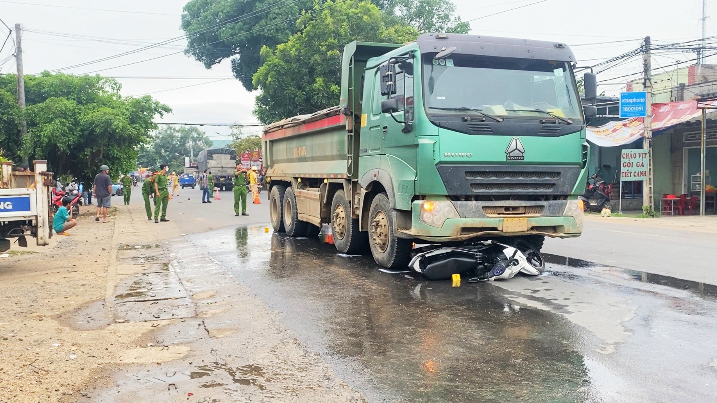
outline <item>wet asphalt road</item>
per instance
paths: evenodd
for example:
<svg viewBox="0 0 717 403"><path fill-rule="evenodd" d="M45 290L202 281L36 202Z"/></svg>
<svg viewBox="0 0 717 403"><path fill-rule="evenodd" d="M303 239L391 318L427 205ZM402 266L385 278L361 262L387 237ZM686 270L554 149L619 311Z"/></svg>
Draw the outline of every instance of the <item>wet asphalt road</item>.
<svg viewBox="0 0 717 403"><path fill-rule="evenodd" d="M505 282L465 283L455 289L449 282L429 282L408 273L387 273L378 270L369 256L338 256L332 246L310 239L293 239L266 231L263 226L230 228L189 236L189 241L202 249L211 251L211 256L271 308L283 314L285 323L304 344L327 360L341 377L372 401L438 402L505 401L553 402L558 401L634 402L651 401L717 401L717 308L715 287L606 267L550 256L547 273L535 278L521 277Z"/></svg>
<svg viewBox="0 0 717 403"><path fill-rule="evenodd" d="M686 262L679 255L702 247L702 253L716 247L710 237L685 232L677 244L652 236L647 229L598 228L574 248L564 247L562 241L546 242L547 272L536 278L518 277L509 281L461 285L455 289L449 282L429 282L409 273L388 273L380 271L369 256L339 256L333 247L311 239L292 239L265 230L267 205L249 206L250 217L233 217L228 192L221 201L199 207L179 197L174 215L190 243L201 249L275 311L282 313L284 322L303 344L329 362L338 375L371 401L440 402L494 401L571 402L717 401L717 286L650 273L661 273L660 240L671 249L670 262ZM604 254L590 245L604 239L606 233L631 238L643 232L654 251L640 260L626 242ZM590 262L596 261L636 269L632 271Z"/></svg>

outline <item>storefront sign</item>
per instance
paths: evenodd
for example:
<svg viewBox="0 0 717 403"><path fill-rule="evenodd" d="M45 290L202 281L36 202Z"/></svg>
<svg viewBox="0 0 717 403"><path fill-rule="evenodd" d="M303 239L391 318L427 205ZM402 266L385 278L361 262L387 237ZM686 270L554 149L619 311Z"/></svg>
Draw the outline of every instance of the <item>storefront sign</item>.
<svg viewBox="0 0 717 403"><path fill-rule="evenodd" d="M620 95L620 118L624 118L645 117L647 112L646 92L622 92Z"/></svg>
<svg viewBox="0 0 717 403"><path fill-rule="evenodd" d="M649 165L649 155L648 151L640 149L635 149L631 150L623 150L621 154L621 181L642 181L646 179Z"/></svg>

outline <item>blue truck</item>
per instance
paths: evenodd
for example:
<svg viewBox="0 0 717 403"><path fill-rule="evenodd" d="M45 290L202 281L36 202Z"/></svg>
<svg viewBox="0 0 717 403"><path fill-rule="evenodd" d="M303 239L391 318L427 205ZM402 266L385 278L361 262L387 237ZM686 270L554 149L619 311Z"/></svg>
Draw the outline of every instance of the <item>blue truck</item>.
<svg viewBox="0 0 717 403"><path fill-rule="evenodd" d="M186 187L190 187L194 189L196 185L196 179L193 175L188 173L184 173L179 176L179 185L183 189Z"/></svg>

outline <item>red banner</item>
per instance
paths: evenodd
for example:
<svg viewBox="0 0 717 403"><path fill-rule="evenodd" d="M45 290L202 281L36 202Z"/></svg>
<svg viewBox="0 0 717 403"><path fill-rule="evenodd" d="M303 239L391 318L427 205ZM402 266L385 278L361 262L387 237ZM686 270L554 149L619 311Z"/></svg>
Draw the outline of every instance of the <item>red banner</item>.
<svg viewBox="0 0 717 403"><path fill-rule="evenodd" d="M632 119L610 122L604 125L597 127L587 127L587 139L594 144L605 147L614 147L632 143L644 137L644 122L643 118L632 118ZM701 116L701 111L698 107L697 101L683 101L685 102L657 103L652 105L652 115L653 115L651 127L653 131L658 131L667 129L671 127L697 118ZM708 101L710 102L700 103L700 106L713 106L717 105L717 101ZM711 113L715 111L708 108L707 113Z"/></svg>

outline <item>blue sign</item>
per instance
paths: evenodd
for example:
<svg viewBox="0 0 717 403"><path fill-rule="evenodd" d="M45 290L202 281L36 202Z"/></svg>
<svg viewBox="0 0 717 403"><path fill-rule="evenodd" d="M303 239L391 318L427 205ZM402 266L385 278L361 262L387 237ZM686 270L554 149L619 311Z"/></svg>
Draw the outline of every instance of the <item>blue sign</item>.
<svg viewBox="0 0 717 403"><path fill-rule="evenodd" d="M30 212L31 210L30 196L0 196L0 213L23 212Z"/></svg>
<svg viewBox="0 0 717 403"><path fill-rule="evenodd" d="M647 111L646 92L622 92L620 95L620 112L619 117L623 118L646 117Z"/></svg>

